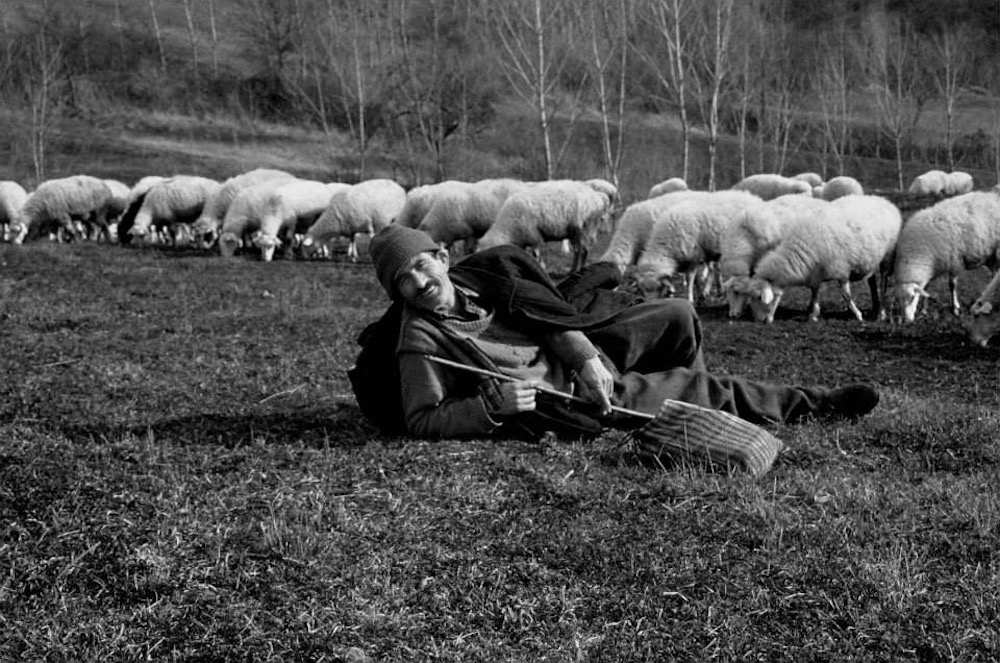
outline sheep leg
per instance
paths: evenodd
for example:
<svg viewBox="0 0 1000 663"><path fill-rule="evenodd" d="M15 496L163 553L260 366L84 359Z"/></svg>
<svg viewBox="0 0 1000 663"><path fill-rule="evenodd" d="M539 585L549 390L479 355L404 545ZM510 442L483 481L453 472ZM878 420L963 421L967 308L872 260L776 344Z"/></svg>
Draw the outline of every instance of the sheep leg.
<svg viewBox="0 0 1000 663"><path fill-rule="evenodd" d="M862 313L854 300L852 295L850 281L846 280L841 283L841 294L846 304L856 319L860 321L864 321L864 317Z"/></svg>
<svg viewBox="0 0 1000 663"><path fill-rule="evenodd" d="M349 238L349 242L347 250L347 256L351 262L356 262L358 258L358 254L356 244L356 234L351 234Z"/></svg>
<svg viewBox="0 0 1000 663"><path fill-rule="evenodd" d="M697 277L700 270L700 266L696 265L688 268L685 272L685 278L686 296L687 300L693 304L695 303L695 292L697 281Z"/></svg>
<svg viewBox="0 0 1000 663"><path fill-rule="evenodd" d="M951 298L951 309L954 316L960 316L961 308L958 297L957 287L958 275L949 275L949 287Z"/></svg>
<svg viewBox="0 0 1000 663"><path fill-rule="evenodd" d="M808 321L813 322L818 321L820 314L820 305L819 301L820 289L819 285L811 288L811 297L808 308Z"/></svg>
<svg viewBox="0 0 1000 663"><path fill-rule="evenodd" d="M869 315L870 319L876 320L883 318L882 298L880 290L878 274L876 273L869 276L868 281L871 299L871 307Z"/></svg>

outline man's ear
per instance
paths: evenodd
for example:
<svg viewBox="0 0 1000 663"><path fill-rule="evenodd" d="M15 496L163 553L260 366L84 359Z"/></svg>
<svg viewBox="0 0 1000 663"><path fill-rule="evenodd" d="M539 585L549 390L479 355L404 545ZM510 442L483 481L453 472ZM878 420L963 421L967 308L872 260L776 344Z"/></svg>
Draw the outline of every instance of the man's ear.
<svg viewBox="0 0 1000 663"><path fill-rule="evenodd" d="M450 263L450 253L447 249L441 248L435 254L438 260L442 262L445 267L448 267Z"/></svg>

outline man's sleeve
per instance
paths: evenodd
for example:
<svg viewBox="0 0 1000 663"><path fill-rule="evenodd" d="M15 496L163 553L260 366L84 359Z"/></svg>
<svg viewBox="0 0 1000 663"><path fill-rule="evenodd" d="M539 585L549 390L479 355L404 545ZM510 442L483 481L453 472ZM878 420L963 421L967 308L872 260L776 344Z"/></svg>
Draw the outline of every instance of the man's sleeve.
<svg viewBox="0 0 1000 663"><path fill-rule="evenodd" d="M431 438L487 436L502 423L490 416L488 407L489 389L481 389L467 395L448 394L446 387L449 383L442 372L448 369L428 360L421 354L413 352L400 352L399 357L402 397L407 429L412 436Z"/></svg>

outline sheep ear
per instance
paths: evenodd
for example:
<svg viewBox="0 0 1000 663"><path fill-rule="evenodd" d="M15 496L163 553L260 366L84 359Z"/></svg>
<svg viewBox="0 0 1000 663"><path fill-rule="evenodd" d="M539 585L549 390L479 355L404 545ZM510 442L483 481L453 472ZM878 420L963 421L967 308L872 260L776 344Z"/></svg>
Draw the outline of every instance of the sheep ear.
<svg viewBox="0 0 1000 663"><path fill-rule="evenodd" d="M765 283L760 290L760 301L766 305L770 305L774 300L774 290L771 289L771 283Z"/></svg>

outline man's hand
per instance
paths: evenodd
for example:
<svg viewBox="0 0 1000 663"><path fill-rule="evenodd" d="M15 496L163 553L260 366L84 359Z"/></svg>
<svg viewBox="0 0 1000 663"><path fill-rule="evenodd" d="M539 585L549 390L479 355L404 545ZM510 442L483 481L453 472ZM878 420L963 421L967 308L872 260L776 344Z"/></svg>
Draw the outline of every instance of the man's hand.
<svg viewBox="0 0 1000 663"><path fill-rule="evenodd" d="M538 380L520 380L508 382L502 382L499 387L500 403L494 413L501 416L507 416L522 412L532 411L536 409L536 388L538 384Z"/></svg>
<svg viewBox="0 0 1000 663"><path fill-rule="evenodd" d="M603 416L611 413L610 397L613 392L614 378L604 365L598 355L585 362L577 374L576 380L579 388L579 395L583 398L598 405Z"/></svg>

